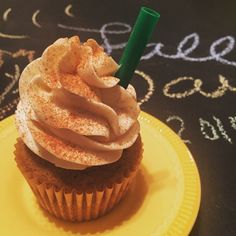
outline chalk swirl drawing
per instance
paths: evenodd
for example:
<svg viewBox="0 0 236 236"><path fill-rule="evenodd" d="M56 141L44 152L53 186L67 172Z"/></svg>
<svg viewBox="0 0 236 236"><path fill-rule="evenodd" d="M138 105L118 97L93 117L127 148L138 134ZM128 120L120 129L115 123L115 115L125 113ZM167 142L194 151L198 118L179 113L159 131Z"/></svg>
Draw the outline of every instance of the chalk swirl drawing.
<svg viewBox="0 0 236 236"><path fill-rule="evenodd" d="M37 17L40 12L40 10L37 10L33 13L32 18L32 22L36 27L41 28L42 26L38 23L37 18Z"/></svg>
<svg viewBox="0 0 236 236"><path fill-rule="evenodd" d="M182 133L185 129L184 123L183 119L179 116L173 115L174 116L169 116L166 120L167 123L170 123L171 121L175 121L179 122L180 127L178 131L177 132L178 136L181 138L184 143L188 143L191 144L191 141L189 140L184 140L182 137Z"/></svg>
<svg viewBox="0 0 236 236"><path fill-rule="evenodd" d="M229 118L231 126L235 131L236 129L236 116L232 117L234 116L230 116L227 118Z"/></svg>
<svg viewBox="0 0 236 236"><path fill-rule="evenodd" d="M158 43L149 43L146 48L152 48L152 50L145 55L142 56L141 60L147 60L157 56L165 58L177 60L181 60L193 62L200 62L215 61L219 63L236 67L236 62L225 59L224 57L228 54L234 49L235 45L235 41L234 37L230 36L225 36L218 39L213 42L210 47L209 52L209 56L203 57L194 57L189 55L196 50L200 43L200 36L195 32L184 37L182 41L178 44L177 48L177 52L174 54L167 54L163 52L164 44L160 42ZM82 28L78 27L71 26L67 26L63 24L57 24L58 27L69 30L90 32L95 33L99 33L103 41L103 45L107 52L107 53L111 54L113 50L125 48L126 42L116 44L112 44L109 40L108 35L111 34L127 34L131 32L131 25L121 22L110 22L105 24L99 29ZM24 35L13 35L7 34L0 32L0 37L12 39L22 39L30 36ZM75 17L70 11L73 5L69 4L69 5L65 7L65 14L71 17ZM33 23L38 27L42 26L37 22L36 18L39 11L38 9L33 15L32 18ZM124 27L124 30L107 30L107 27L111 27L113 26L118 27L116 26ZM10 8L4 12L5 16L4 18L6 19Z"/></svg>
<svg viewBox="0 0 236 236"><path fill-rule="evenodd" d="M15 65L15 73L13 75L8 73L5 73L5 75L6 77L11 79L11 81L8 85L4 90L2 94L1 92L0 99L0 106L4 100L6 96L12 89L18 80L20 76L20 69L18 65L16 63Z"/></svg>
<svg viewBox="0 0 236 236"><path fill-rule="evenodd" d="M212 141L220 140L222 138L229 144L233 145L233 141L232 139L224 127L222 120L214 115L212 115L211 118L213 122L202 118L202 117L197 118L198 121L200 126L199 125L200 131L201 133L204 138L209 140ZM183 131L186 130L184 119L178 115L172 115L167 117L166 122L170 124L172 122L178 122L179 126L179 127L175 128L175 131L182 140L185 143L189 144L193 143L191 141L187 139L183 139L182 136ZM228 116L227 118L229 121L232 129L236 131L236 116ZM194 123L194 118L193 121Z"/></svg>
<svg viewBox="0 0 236 236"><path fill-rule="evenodd" d="M211 123L209 121L205 120L204 119L200 117L199 120L200 125L200 129L202 133L205 138L211 140L211 141L216 140L218 140L220 137L220 135L225 139L228 143L233 144L233 142L231 138L229 136L224 128L224 127L221 120L215 116L213 116L213 119L216 123L217 128ZM210 134L209 135L209 130L212 133ZM230 120L230 117L228 117L231 122L233 120ZM220 134L218 133L219 130ZM218 131L217 130L218 127Z"/></svg>
<svg viewBox="0 0 236 236"><path fill-rule="evenodd" d="M182 41L180 41L177 47L177 52L174 54L167 54L163 52L164 44L160 42L156 43L149 43L146 48L152 48L152 50L145 55L142 56L141 60L147 60L152 58L157 55L164 58L181 60L193 62L200 62L215 61L219 63L236 67L236 61L231 61L223 57L228 54L234 49L235 45L235 41L234 37L228 35L220 38L214 41L211 45L209 51L209 55L205 57L194 57L189 54L193 53L197 49L200 43L200 36L195 32L184 37ZM99 33L103 41L106 51L110 54L113 50L125 48L126 42L124 42L117 44L112 44L109 40L107 35L112 34L122 34L131 32L131 25L121 22L110 22L103 25L100 29L80 28L81 27L68 26L61 24L57 24L58 27L69 30L82 31L97 33ZM24 39L30 36L24 35L12 35L0 32L0 37L12 39ZM70 4L65 7L64 12L68 17L74 17L74 15L71 11L72 7L72 4ZM40 10L38 10L33 13L32 20L34 25L40 28L41 26L36 19L37 15L38 15ZM3 15L3 20L7 22L8 15L12 9L8 8ZM116 26L124 27L124 30L107 30L107 27L111 27L113 26L118 27Z"/></svg>
<svg viewBox="0 0 236 236"><path fill-rule="evenodd" d="M27 35L19 35L9 34L1 32L0 33L0 38L13 39L24 39L30 37ZM3 13L3 21L7 21L8 20L8 16L9 14L12 10L13 9L9 8Z"/></svg>
<svg viewBox="0 0 236 236"><path fill-rule="evenodd" d="M197 84L196 80L194 81L194 78L190 77L180 77L174 80L173 80L165 85L163 89L163 94L168 97L173 98L178 98L176 99L184 98L193 94L197 91L198 91L198 87L195 85ZM173 86L180 83L180 82L187 81L187 80L191 81L195 82L193 84L193 88L192 88L188 90L184 91L181 93L175 92L177 93L172 92L172 94L170 91L172 87Z"/></svg>
<svg viewBox="0 0 236 236"><path fill-rule="evenodd" d="M61 28L69 30L78 31L87 32L96 33L100 33L100 30L96 29L92 29L80 27L69 26L62 24L57 24L58 27Z"/></svg>
<svg viewBox="0 0 236 236"><path fill-rule="evenodd" d="M3 21L7 21L8 20L8 16L12 9L10 8L8 8L3 14Z"/></svg>
<svg viewBox="0 0 236 236"><path fill-rule="evenodd" d="M225 59L222 57L228 54L234 49L235 43L235 39L231 36L227 36L220 38L212 43L209 51L210 55L206 57L193 57L189 56L199 45L200 41L200 37L197 33L193 33L189 35L188 35L181 41L177 47L177 51L176 54L169 55L162 52L162 48L165 46L161 43L157 43L153 51L147 55L146 55L145 59L149 59L155 55L155 54L161 57L167 58L170 59L181 59L186 61L195 62L199 62L214 61L218 62L222 64L229 65L236 67L236 62ZM217 46L218 48L223 45L226 44L228 45L220 51L217 52ZM191 43L192 40L192 45L185 49L182 49L187 45ZM152 47L155 44L151 44Z"/></svg>
<svg viewBox="0 0 236 236"><path fill-rule="evenodd" d="M33 50L19 49L18 51L14 52L12 52L5 50L0 49L0 66L4 63L3 56L6 55L7 55L13 58L24 57L26 57L28 60L28 62L31 62L34 58L35 51Z"/></svg>
<svg viewBox="0 0 236 236"><path fill-rule="evenodd" d="M131 32L131 26L127 24L119 22L111 22L103 25L102 26L100 29L94 29L77 27L64 25L62 24L58 24L58 27L65 29L70 30L81 32L88 32L95 33L99 33L103 41L103 46L108 54L111 54L114 49L121 49L125 47L126 43L127 42L116 44L111 44L107 35L113 35L126 34ZM123 27L126 29L122 30L110 30L106 28L110 27Z"/></svg>
<svg viewBox="0 0 236 236"><path fill-rule="evenodd" d="M18 93L18 88L14 88L18 81L20 76L20 68L18 64L14 64L14 73L10 73L6 72L4 74L3 80L9 80L7 81L7 85L3 90L3 91L0 95L0 105L2 105L6 98L8 94L13 94L13 95ZM0 68L4 63L5 57L9 57L13 59L16 58L20 57L24 57L29 61L27 62L31 62L34 58L35 51L25 50L26 49L21 49L15 52L12 52L0 49ZM1 107L0 112L0 120L4 118L8 112L12 111L16 106L20 98L16 98L11 101L5 105Z"/></svg>
<svg viewBox="0 0 236 236"><path fill-rule="evenodd" d="M200 79L195 79L192 77L180 77L171 81L164 86L163 89L163 94L169 98L182 99L192 95L196 93L198 93L205 97L214 99L217 98L224 96L227 91L234 92L236 92L236 87L234 87L230 85L228 80L222 75L218 75L220 84L217 88L217 89L211 92L206 92L202 89L203 81ZM184 82L185 81L193 81L193 84L191 88L186 90L182 92L171 92L171 88L172 88L176 85Z"/></svg>
<svg viewBox="0 0 236 236"><path fill-rule="evenodd" d="M9 112L15 109L15 108L19 101L19 98L16 98L14 99L6 105L1 108L0 111L0 120L4 119L4 118L8 112Z"/></svg>
<svg viewBox="0 0 236 236"><path fill-rule="evenodd" d="M148 90L144 97L139 100L141 101L138 101L138 104L141 105L149 100L153 94L155 90L154 82L153 81L151 77L143 72L144 71L136 70L135 69L135 74L139 75L142 78L147 82L148 86Z"/></svg>
<svg viewBox="0 0 236 236"><path fill-rule="evenodd" d="M7 34L0 32L0 38L15 39L22 39L29 38L29 36L27 35L17 35Z"/></svg>
<svg viewBox="0 0 236 236"><path fill-rule="evenodd" d="M72 6L70 3L68 6L66 6L64 11L66 15L73 18L74 17L75 17L73 13L71 12Z"/></svg>
<svg viewBox="0 0 236 236"><path fill-rule="evenodd" d="M218 128L223 138L228 141L228 142L232 144L233 143L231 138L229 137L225 129L224 128L224 127L221 120L218 118L217 117L213 116L213 118L216 122Z"/></svg>
<svg viewBox="0 0 236 236"><path fill-rule="evenodd" d="M177 60L181 60L193 62L200 62L215 61L219 63L227 65L236 67L236 62L228 60L223 57L230 53L234 49L235 45L235 41L234 37L230 36L225 36L218 39L213 42L210 47L209 52L209 56L203 57L192 57L189 55L196 50L200 43L200 36L195 32L184 37L182 41L181 40L177 47L177 52L174 54L167 54L163 52L164 44L160 43L149 43L146 48L152 48L152 50L145 55L142 56L141 60L148 60L156 56L171 59ZM121 22L110 22L105 24L99 29L81 28L79 27L69 26L62 24L57 24L58 27L69 30L89 32L95 33L99 33L103 40L104 46L106 50L109 55L114 50L119 49L123 49L127 42L123 42L118 44L112 44L109 40L108 35L117 34L125 34L130 33L131 29L131 25ZM119 26L124 28L124 30L107 30L107 27L115 27Z"/></svg>

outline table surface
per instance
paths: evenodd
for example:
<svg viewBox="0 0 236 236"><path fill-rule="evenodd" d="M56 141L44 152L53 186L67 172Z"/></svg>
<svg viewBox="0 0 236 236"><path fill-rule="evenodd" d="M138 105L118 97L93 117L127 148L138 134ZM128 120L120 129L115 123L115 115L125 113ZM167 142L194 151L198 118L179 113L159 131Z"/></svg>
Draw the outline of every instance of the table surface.
<svg viewBox="0 0 236 236"><path fill-rule="evenodd" d="M19 100L18 87L19 76L25 66L32 60L40 56L44 48L60 37L79 35L82 42L89 38L95 38L105 49L108 53L118 61L129 36L129 33L141 6L147 6L155 9L160 12L161 18L134 76L132 83L136 88L141 109L153 115L164 122L176 132L187 145L195 158L200 173L202 188L202 196L201 205L198 217L190 236L227 235L236 235L236 190L235 186L236 174L235 144L236 140L236 106L234 105L236 88L236 48L235 44L236 30L235 24L236 18L235 10L236 4L234 0L223 1L197 0L189 0L169 1L165 0L153 1L146 0L114 1L107 0L93 1L89 0L69 1L49 1L9 0L1 1L0 12L0 120L14 113L15 107Z"/></svg>

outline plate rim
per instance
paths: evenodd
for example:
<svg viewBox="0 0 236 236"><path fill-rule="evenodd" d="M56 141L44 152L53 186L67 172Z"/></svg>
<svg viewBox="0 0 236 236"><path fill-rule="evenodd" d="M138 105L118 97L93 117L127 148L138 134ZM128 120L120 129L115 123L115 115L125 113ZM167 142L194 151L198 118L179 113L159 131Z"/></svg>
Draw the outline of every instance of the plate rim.
<svg viewBox="0 0 236 236"><path fill-rule="evenodd" d="M191 231L197 218L200 206L201 196L201 190L200 177L198 169L195 161L190 151L186 145L176 133L167 125L161 121L157 118L147 113L142 111L139 119L143 120L150 124L157 129L161 130L162 135L169 137L168 141L173 145L173 147L177 153L180 160L181 166L183 170L184 182L184 193L181 205L179 210L175 218L170 226L167 231L163 235L174 236L179 236L188 235ZM152 235L155 236L155 233Z"/></svg>
<svg viewBox="0 0 236 236"><path fill-rule="evenodd" d="M163 235L173 236L177 236L188 235L191 231L193 227L199 211L201 198L201 190L200 177L198 169L195 161L190 151L186 145L176 133L167 125L161 121L157 118L143 111L142 110L138 119L141 120L152 126L157 130L161 130L161 134L169 138L168 140L171 144L175 150L180 161L183 172L184 180L184 192L182 202L175 218L167 230ZM4 134L4 130L6 130L8 125L12 124L14 121L14 114L0 121L0 140L8 134ZM151 236L156 236L155 231Z"/></svg>

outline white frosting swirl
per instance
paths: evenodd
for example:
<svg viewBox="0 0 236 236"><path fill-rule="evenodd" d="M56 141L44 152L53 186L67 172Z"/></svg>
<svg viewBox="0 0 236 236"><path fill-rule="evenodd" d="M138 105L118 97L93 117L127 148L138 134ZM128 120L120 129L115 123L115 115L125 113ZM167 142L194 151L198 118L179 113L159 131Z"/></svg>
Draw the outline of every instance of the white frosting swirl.
<svg viewBox="0 0 236 236"><path fill-rule="evenodd" d="M123 149L130 147L135 141L139 133L139 124L137 120L140 110L136 100L135 89L131 86L125 89L118 85L119 79L113 76L118 68L118 66L113 59L105 54L103 50L94 40L90 39L86 42L81 44L77 36L70 38L66 38L60 39L50 46L43 52L42 57L30 63L23 72L19 81L20 101L17 108L16 115L16 124L20 135L25 143L34 153L60 167L70 169L83 169L92 166L108 164L116 161L121 157Z"/></svg>

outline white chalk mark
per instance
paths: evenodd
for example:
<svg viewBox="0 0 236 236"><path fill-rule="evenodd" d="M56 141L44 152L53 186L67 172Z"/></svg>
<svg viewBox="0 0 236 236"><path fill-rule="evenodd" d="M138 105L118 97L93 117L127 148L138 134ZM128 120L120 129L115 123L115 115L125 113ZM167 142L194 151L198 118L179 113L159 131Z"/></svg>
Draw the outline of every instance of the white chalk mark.
<svg viewBox="0 0 236 236"><path fill-rule="evenodd" d="M203 91L202 87L203 83L201 79L195 79L192 77L180 77L166 84L163 89L163 94L168 97L172 98L179 99L185 98L192 95L196 93L200 93L202 96L213 99L222 97L227 91L236 92L236 88L231 86L230 86L228 81L224 76L220 75L219 76L219 81L220 85L217 88L217 89L211 92L207 92ZM191 88L183 91L184 92L170 92L171 88L184 81L187 81L185 80L193 81L193 85L191 85Z"/></svg>
<svg viewBox="0 0 236 236"><path fill-rule="evenodd" d="M96 33L100 33L100 30L96 29L91 29L80 27L69 26L61 24L56 25L60 28L66 29L69 30L78 31L87 32Z"/></svg>
<svg viewBox="0 0 236 236"><path fill-rule="evenodd" d="M180 124L180 128L177 134L178 134L178 135L182 140L184 143L190 143L191 145L191 141L190 140L186 140L182 139L182 133L185 129L184 122L182 118L178 116L174 115L175 116L169 116L166 120L167 124L168 123L173 120L175 120L179 122Z"/></svg>
<svg viewBox="0 0 236 236"><path fill-rule="evenodd" d="M72 7L72 5L70 4L67 6L66 7L64 11L66 15L73 18L74 17L75 17L73 13L70 12L72 11L70 11Z"/></svg>
<svg viewBox="0 0 236 236"><path fill-rule="evenodd" d="M236 87L231 87L233 86L228 85L230 91L235 92L236 92Z"/></svg>
<svg viewBox="0 0 236 236"><path fill-rule="evenodd" d="M101 37L103 40L103 45L106 50L106 52L110 55L114 48L115 49L121 49L125 47L126 43L127 42L116 44L110 44L110 42L107 36L105 35L110 34L125 34L130 32L131 30L131 29L130 25L124 23L116 22L113 22L105 24L101 27L100 34L101 32ZM111 27L112 26L122 26L126 28L123 30L107 30L107 27Z"/></svg>
<svg viewBox="0 0 236 236"><path fill-rule="evenodd" d="M39 28L43 27L38 23L37 18L36 20L38 13L39 15L40 10L36 10L33 14L32 17L32 21L35 26Z"/></svg>
<svg viewBox="0 0 236 236"><path fill-rule="evenodd" d="M15 78L14 77L14 76L8 73L5 73L6 78L11 79Z"/></svg>
<svg viewBox="0 0 236 236"><path fill-rule="evenodd" d="M178 55L187 55L189 54L196 49L200 41L199 37L196 33L192 33L194 34L191 34L185 37L179 44L179 45L177 49ZM183 49L186 44L187 44L189 40L192 40L193 38L193 42L192 44L189 48L184 50L185 49Z"/></svg>
<svg viewBox="0 0 236 236"><path fill-rule="evenodd" d="M11 58L26 57L30 63L32 60L33 62L34 56L35 51L32 51L28 50L30 51L23 49L19 49L19 50L15 52L11 52L4 50L0 49L0 68L4 63L4 57L3 59L4 55L7 55L13 57Z"/></svg>
<svg viewBox="0 0 236 236"><path fill-rule="evenodd" d="M202 133L205 138L211 140L211 141L219 139L219 135L218 135L216 130L214 126L209 122L205 120L200 117L199 120L200 125L200 129ZM206 128L209 128L211 131L211 136L207 134Z"/></svg>
<svg viewBox="0 0 236 236"><path fill-rule="evenodd" d="M184 98L193 94L198 90L197 86L195 85L196 83L194 79L195 78L189 77L180 77L174 80L173 80L165 85L163 89L163 94L168 97L172 98L176 98L179 99ZM190 89L182 92L183 93L178 93L170 92L171 87L183 81L187 81L185 80L189 80L194 82L193 86L194 87Z"/></svg>
<svg viewBox="0 0 236 236"><path fill-rule="evenodd" d="M13 54L9 51L4 50L0 49L0 53L1 52L5 54L10 55Z"/></svg>
<svg viewBox="0 0 236 236"><path fill-rule="evenodd" d="M109 40L107 36L109 34L114 35L125 34L131 32L131 26L127 24L119 22L112 22L105 24L100 28L102 29L93 29L76 27L63 25L64 24L58 24L58 27L69 30L80 31L85 32L98 33L100 34L102 39L103 39L103 46L108 54L109 54L115 49L121 49L125 47L126 43L126 42L121 43L112 45ZM109 30L106 28L110 27L114 27L115 26L123 27L126 29L118 30Z"/></svg>
<svg viewBox="0 0 236 236"><path fill-rule="evenodd" d="M5 34L0 32L0 38L16 39L24 39L29 37L30 36L24 35L19 35Z"/></svg>
<svg viewBox="0 0 236 236"><path fill-rule="evenodd" d="M8 16L12 9L10 8L9 8L4 12L3 16L3 20L6 21L8 20Z"/></svg>
<svg viewBox="0 0 236 236"><path fill-rule="evenodd" d="M177 50L175 54L167 54L162 51L164 46L161 42L157 43L148 43L147 48L152 47L152 50L145 55L142 56L141 60L147 60L152 58L155 56L159 56L165 58L177 60L181 60L193 62L200 62L215 61L225 65L228 65L236 67L236 61L231 61L222 57L228 54L234 49L235 45L235 39L231 36L227 36L220 38L216 40L211 44L208 56L202 57L194 57L189 55L194 52L198 47L200 43L200 37L196 32L191 34L184 37L182 41L180 41L177 47ZM70 26L66 26L58 23L58 27L70 30L89 32L95 33L99 33L104 42L103 45L107 52L107 53L111 54L113 50L117 49L121 49L125 47L126 42L121 43L117 44L111 44L107 34L117 34L130 33L131 29L131 26L125 23L119 22L110 22L103 25L99 31L99 29L81 28ZM116 26L125 27L125 30L107 30L107 27L118 27Z"/></svg>
<svg viewBox="0 0 236 236"><path fill-rule="evenodd" d="M162 57L172 59L181 59L187 61L195 62L199 62L214 61L214 60L223 64L230 65L236 67L236 62L234 61L230 61L226 59L222 58L224 56L233 50L233 49L235 45L235 39L231 36L226 36L219 39L213 42L210 47L210 55L206 57L199 57L199 58L187 56L191 53L197 48L200 42L200 38L198 34L196 32L185 37L179 44L177 48L177 53L172 55L165 54L160 50L165 46L161 43L157 43L154 49L156 53L155 54ZM219 47L222 43L224 46L225 42L228 42L227 46L222 50L218 52L216 51L217 47L221 48ZM193 40L192 45L188 48L184 50L183 49L184 46L188 44L190 40Z"/></svg>
<svg viewBox="0 0 236 236"><path fill-rule="evenodd" d="M15 94L19 93L19 89L18 88L14 90L13 89L12 94Z"/></svg>
<svg viewBox="0 0 236 236"><path fill-rule="evenodd" d="M228 117L229 121L230 119L231 127L236 130L236 116L233 117L232 116Z"/></svg>
<svg viewBox="0 0 236 236"><path fill-rule="evenodd" d="M223 96L229 88L228 80L227 80L221 75L219 75L219 81L221 84L221 86L218 86L218 87L215 91L211 92L206 92L201 89L202 82L200 79L201 83L200 85L199 83L199 93L204 96L210 98L218 98Z"/></svg>
<svg viewBox="0 0 236 236"><path fill-rule="evenodd" d="M18 65L16 63L15 68L15 73L13 75L8 73L5 73L5 76L10 78L12 80L10 84L5 88L3 92L0 96L0 105L3 102L6 96L11 90L17 82L20 76L20 69Z"/></svg>
<svg viewBox="0 0 236 236"><path fill-rule="evenodd" d="M227 141L232 144L233 144L232 140L228 135L226 131L223 126L222 121L218 118L214 116L213 117L213 118L216 122L218 128L221 133L222 137Z"/></svg>
<svg viewBox="0 0 236 236"><path fill-rule="evenodd" d="M19 98L18 98L14 99L14 100L10 102L6 105L0 109L0 120L1 120L5 117L7 113L11 111L13 108L14 110L19 101Z"/></svg>
<svg viewBox="0 0 236 236"><path fill-rule="evenodd" d="M102 33L109 34L122 34L129 33L131 29L131 28L128 24L117 22L113 22L105 24L100 28L102 29L93 29L77 27L64 25L62 24L58 24L58 27L70 30L86 32L99 33L104 32ZM106 28L110 26L123 26L127 29L121 30L107 30Z"/></svg>
<svg viewBox="0 0 236 236"><path fill-rule="evenodd" d="M148 84L148 91L144 97L145 98L143 98L137 103L140 105L144 104L143 103L148 101L153 94L153 93L155 89L154 83L150 76L144 73L143 71L135 70L135 74L136 74L142 77Z"/></svg>
<svg viewBox="0 0 236 236"><path fill-rule="evenodd" d="M151 51L145 55L141 57L141 60L146 60L150 59L156 55L156 51L154 50L153 50ZM150 43L145 46L147 47L145 48L154 47L155 50L155 48L156 44L154 43Z"/></svg>

